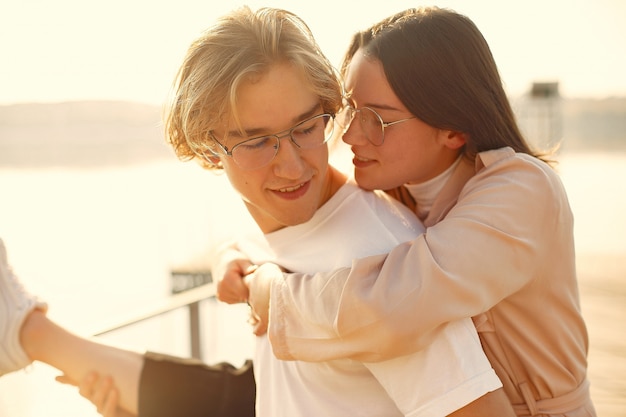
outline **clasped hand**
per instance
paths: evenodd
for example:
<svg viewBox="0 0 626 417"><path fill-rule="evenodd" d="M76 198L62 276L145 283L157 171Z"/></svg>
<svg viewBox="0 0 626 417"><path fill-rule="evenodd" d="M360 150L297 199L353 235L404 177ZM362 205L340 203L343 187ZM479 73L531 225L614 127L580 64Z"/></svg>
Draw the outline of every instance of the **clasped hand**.
<svg viewBox="0 0 626 417"><path fill-rule="evenodd" d="M219 280L217 290L217 298L221 301L231 304L247 302L250 307L250 322L253 327L254 334L258 336L266 334L269 322L269 303L271 284L272 280L282 278L282 271L280 267L274 264L268 263L259 266L252 264L249 260L240 258L232 260L227 264L221 279Z"/></svg>

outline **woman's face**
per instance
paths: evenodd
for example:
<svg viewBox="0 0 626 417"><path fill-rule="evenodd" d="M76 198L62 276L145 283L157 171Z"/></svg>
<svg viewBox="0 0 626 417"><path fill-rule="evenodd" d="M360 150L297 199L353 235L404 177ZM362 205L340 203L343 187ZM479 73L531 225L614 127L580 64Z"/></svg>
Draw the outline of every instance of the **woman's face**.
<svg viewBox="0 0 626 417"><path fill-rule="evenodd" d="M451 136L458 138L453 132L433 127L416 118L384 128L384 143L379 146L372 145L365 137L359 122L355 119L343 136L343 141L351 146L356 181L363 189L391 189L406 183L421 183L433 178L444 171L455 161L459 151L457 147L451 145ZM366 56L359 50L353 57L346 74L346 89L350 104L357 109L368 107L375 110L386 123L392 122L413 116L396 95L389 84L380 61Z"/></svg>

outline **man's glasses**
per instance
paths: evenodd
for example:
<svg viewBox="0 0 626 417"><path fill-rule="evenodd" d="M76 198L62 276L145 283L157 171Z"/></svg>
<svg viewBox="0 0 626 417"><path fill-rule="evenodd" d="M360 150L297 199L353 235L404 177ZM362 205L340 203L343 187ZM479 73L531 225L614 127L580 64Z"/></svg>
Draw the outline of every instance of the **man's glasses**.
<svg viewBox="0 0 626 417"><path fill-rule="evenodd" d="M230 149L217 140L211 131L210 136L217 143L224 153L232 158L237 165L243 169L250 170L260 168L270 163L277 154L280 146L280 139L289 137L293 144L302 149L312 149L323 145L331 139L334 128L334 116L325 113L311 117L297 124L283 134L279 133L251 138L243 141L235 145ZM209 150L205 151L193 149L198 155L208 160L215 157L214 153Z"/></svg>
<svg viewBox="0 0 626 417"><path fill-rule="evenodd" d="M416 118L415 116L391 122L384 122L381 116L374 110L368 107L364 107L357 109L347 103L342 110L337 114L336 121L338 125L342 128L344 133L347 131L353 121L357 119L365 137L370 143L376 146L381 146L384 142L384 138L385 128Z"/></svg>

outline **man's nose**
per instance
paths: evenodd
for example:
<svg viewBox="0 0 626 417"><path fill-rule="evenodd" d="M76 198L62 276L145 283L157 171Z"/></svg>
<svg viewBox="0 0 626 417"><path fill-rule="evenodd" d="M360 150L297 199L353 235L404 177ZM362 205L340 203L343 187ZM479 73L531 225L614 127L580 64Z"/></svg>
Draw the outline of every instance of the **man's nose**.
<svg viewBox="0 0 626 417"><path fill-rule="evenodd" d="M275 175L285 178L293 179L297 179L301 177L306 164L302 157L300 148L292 141L290 136L287 135L286 137L282 137L279 144L279 148L273 162Z"/></svg>

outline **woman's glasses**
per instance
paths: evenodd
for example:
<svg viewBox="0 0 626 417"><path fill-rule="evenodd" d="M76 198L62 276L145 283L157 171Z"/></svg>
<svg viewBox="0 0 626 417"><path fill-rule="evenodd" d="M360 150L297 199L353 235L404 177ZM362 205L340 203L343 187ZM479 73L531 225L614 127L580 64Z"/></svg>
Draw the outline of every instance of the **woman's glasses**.
<svg viewBox="0 0 626 417"><path fill-rule="evenodd" d="M359 121L363 133L368 141L375 146L381 146L384 142L384 138L385 128L416 118L415 116L391 122L384 122L381 116L374 110L368 107L364 107L357 109L347 103L342 110L336 115L336 123L342 128L345 133L355 119Z"/></svg>

